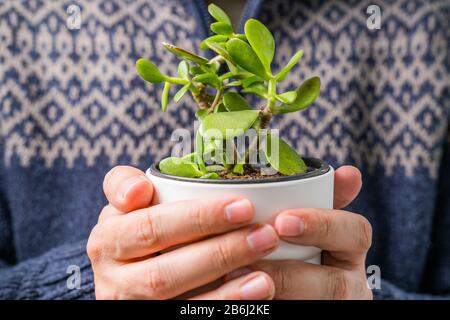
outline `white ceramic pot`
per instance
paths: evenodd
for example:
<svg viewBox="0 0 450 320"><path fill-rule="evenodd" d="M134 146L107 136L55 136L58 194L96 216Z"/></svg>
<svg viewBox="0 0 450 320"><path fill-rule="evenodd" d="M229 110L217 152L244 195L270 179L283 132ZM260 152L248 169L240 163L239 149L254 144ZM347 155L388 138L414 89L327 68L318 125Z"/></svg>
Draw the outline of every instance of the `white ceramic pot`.
<svg viewBox="0 0 450 320"><path fill-rule="evenodd" d="M309 158L304 159L308 166L315 169L300 176L289 176L250 181L246 180L203 180L171 176L163 174L154 166L146 171L156 190L159 203L164 203L213 196L241 196L247 198L253 203L255 210L255 222L267 222L276 214L288 209L301 208L333 208L333 191L334 171L332 167L320 160ZM321 249L314 247L293 245L283 241L276 250L265 258L278 260L291 259L297 259L320 265Z"/></svg>

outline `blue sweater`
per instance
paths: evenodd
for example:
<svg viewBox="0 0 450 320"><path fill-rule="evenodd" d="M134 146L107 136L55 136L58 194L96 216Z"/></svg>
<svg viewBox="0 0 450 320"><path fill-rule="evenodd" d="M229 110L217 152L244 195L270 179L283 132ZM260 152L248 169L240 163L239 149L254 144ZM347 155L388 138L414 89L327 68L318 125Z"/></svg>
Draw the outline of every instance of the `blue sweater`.
<svg viewBox="0 0 450 320"><path fill-rule="evenodd" d="M93 275L85 250L86 241L105 201L102 191L102 180L105 173L116 164L134 165L143 170L170 152L170 132L177 127L192 127L194 105L188 98L183 105L169 105L166 115L160 111L158 98L161 88L150 87L138 78L134 65L136 59L142 56L152 59L168 72L174 72L177 60L161 48L160 41L166 41L196 50L199 40L209 34L207 26L210 22L203 1L179 0L78 1L81 8L81 28L72 30L67 27L67 7L74 1L24 1L0 1L0 298L21 299L94 299ZM275 35L277 45L276 68L285 64L297 49L304 48L305 56L300 66L282 85L290 89L304 76L321 75L323 92L315 105L306 111L280 118L274 125L302 154L323 158L336 167L345 164L355 164L364 173L362 193L348 209L362 214L370 220L374 230L373 244L366 263L380 266L382 279L381 290L374 290L376 298L450 298L450 138L448 125L450 116L450 6L448 1L377 1L381 8L381 29L369 30L366 25L368 1L294 1L282 0L262 1L250 0L245 10L244 19L253 16L267 23ZM73 266L81 271L81 286L67 287Z"/></svg>

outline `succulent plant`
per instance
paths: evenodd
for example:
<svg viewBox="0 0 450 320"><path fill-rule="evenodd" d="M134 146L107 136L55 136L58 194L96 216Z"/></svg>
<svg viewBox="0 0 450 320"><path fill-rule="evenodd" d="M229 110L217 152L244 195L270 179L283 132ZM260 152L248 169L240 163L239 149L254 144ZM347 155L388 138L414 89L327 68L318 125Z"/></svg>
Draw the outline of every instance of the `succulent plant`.
<svg viewBox="0 0 450 320"><path fill-rule="evenodd" d="M234 33L230 20L226 13L213 3L207 9L216 21L210 27L214 34L201 42L200 49L213 51L215 55L209 59L171 44L162 43L166 49L181 59L176 77L162 73L152 61L142 58L136 62L138 73L144 80L154 84L164 83L161 98L162 111L166 111L168 105L170 87L175 86L178 90L172 99L178 103L189 91L198 107L196 117L201 123L195 135L195 152L182 157L170 157L162 160L159 164L159 171L171 175L195 178L215 179L246 174L250 167L249 156L253 150L261 150L251 168L254 172L269 167L275 173L282 175L292 175L304 173L307 167L299 154L281 138L267 129L273 116L300 111L312 105L319 95L320 89L320 77L312 77L301 83L295 91L277 92L277 85L282 82L302 58L304 51L299 49L282 69L274 74L272 67L275 50L274 37L265 25L258 20L250 19L245 23L245 34ZM247 134L251 129L255 134L243 152L239 152L236 139ZM266 101L264 107L253 108L247 98L252 95ZM273 152L275 144L277 152Z"/></svg>

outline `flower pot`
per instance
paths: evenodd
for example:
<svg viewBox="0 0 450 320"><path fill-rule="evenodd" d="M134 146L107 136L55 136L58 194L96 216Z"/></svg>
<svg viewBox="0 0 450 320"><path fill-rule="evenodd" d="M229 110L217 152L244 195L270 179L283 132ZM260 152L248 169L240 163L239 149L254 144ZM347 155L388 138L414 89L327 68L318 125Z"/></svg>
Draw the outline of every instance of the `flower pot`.
<svg viewBox="0 0 450 320"><path fill-rule="evenodd" d="M154 164L146 173L154 185L160 203L165 203L190 199L220 196L241 196L251 200L255 209L255 222L268 222L276 214L288 209L301 208L333 208L333 191L334 171L332 167L320 160L312 158L304 158L305 162L311 170L304 174L293 176L286 176L253 180L220 180L198 179L179 177L162 174ZM281 242L278 248L264 259L282 260L287 259L296 259L313 263L320 264L321 250L315 247L294 245L286 242Z"/></svg>

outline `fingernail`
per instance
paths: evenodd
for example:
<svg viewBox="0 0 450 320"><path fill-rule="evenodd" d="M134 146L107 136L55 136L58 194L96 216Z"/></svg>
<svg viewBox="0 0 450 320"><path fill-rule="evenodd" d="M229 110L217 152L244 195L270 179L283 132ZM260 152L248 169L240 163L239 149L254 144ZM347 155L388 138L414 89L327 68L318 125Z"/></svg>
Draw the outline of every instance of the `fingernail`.
<svg viewBox="0 0 450 320"><path fill-rule="evenodd" d="M119 188L117 192L117 196L122 200L126 199L128 192L138 184L141 183L147 179L145 176L135 176L130 178L129 178L122 183Z"/></svg>
<svg viewBox="0 0 450 320"><path fill-rule="evenodd" d="M253 211L252 206L249 200L245 199L241 199L226 206L225 209L225 217L229 222L234 223L241 223L249 221L253 218Z"/></svg>
<svg viewBox="0 0 450 320"><path fill-rule="evenodd" d="M280 216L276 221L275 225L279 235L282 236L298 236L302 234L304 230L304 224L303 220L295 216Z"/></svg>
<svg viewBox="0 0 450 320"><path fill-rule="evenodd" d="M244 267L240 268L239 268L229 273L225 276L226 281L229 281L245 275L249 274L253 272L250 268Z"/></svg>
<svg viewBox="0 0 450 320"><path fill-rule="evenodd" d="M268 225L264 225L264 226L257 229L252 232L247 236L247 240L250 246L256 251L263 252L276 246L278 242L278 237L276 233L272 227Z"/></svg>
<svg viewBox="0 0 450 320"><path fill-rule="evenodd" d="M253 300L262 299L266 298L270 296L270 288L269 284L264 276L260 275L254 278L253 278L248 281L243 285L242 285L240 290L242 299L249 300Z"/></svg>

